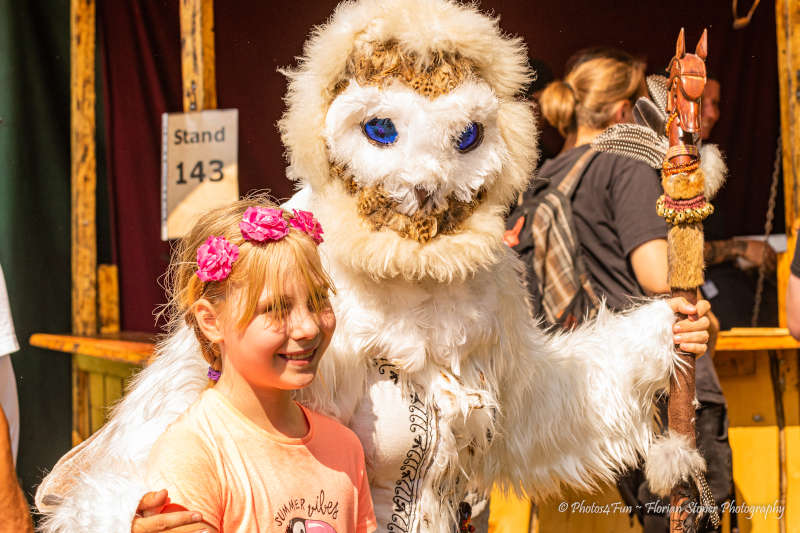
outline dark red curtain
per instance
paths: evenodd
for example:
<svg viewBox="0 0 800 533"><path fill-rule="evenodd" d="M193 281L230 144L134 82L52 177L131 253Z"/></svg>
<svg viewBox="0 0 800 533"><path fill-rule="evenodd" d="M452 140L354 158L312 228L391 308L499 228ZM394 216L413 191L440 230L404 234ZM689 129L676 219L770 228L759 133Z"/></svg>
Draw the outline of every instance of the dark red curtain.
<svg viewBox="0 0 800 533"><path fill-rule="evenodd" d="M608 4L586 0L532 3L527 0L486 0L481 7L501 16L501 26L509 33L524 36L532 56L545 60L559 76L565 61L576 49L598 45L615 46L648 58L650 71L661 71L672 54L680 26L686 27L687 45L692 50L704 26L709 28L710 67L722 84L721 118L712 136L726 151L731 172L728 184L719 197L712 231L716 237L762 232L779 123L774 5L761 3L749 28L733 31L730 3L683 0L661 3L621 0L610 9ZM160 113L181 111L178 1L140 0L133 2L100 2L99 22L103 45L109 168L113 206L112 229L116 261L119 265L123 328L137 330L154 330L153 309L165 299L156 281L166 268L170 247L160 241ZM309 2L215 2L218 108L239 108L240 133L239 166L241 191L269 188L279 198L291 194L291 184L285 179L283 151L275 125L282 111L285 82L276 69L294 62L311 27L325 21L337 3L332 0ZM775 219L782 229L782 210Z"/></svg>
<svg viewBox="0 0 800 533"><path fill-rule="evenodd" d="M179 23L177 2L152 1L122 2L98 2L98 34L102 42L104 65L104 88L109 186L112 206L111 225L113 256L119 267L120 294L123 330L154 331L153 309L164 301L163 293L156 280L165 270L169 257L169 245L160 240L160 171L161 113L181 110L180 44L177 30Z"/></svg>

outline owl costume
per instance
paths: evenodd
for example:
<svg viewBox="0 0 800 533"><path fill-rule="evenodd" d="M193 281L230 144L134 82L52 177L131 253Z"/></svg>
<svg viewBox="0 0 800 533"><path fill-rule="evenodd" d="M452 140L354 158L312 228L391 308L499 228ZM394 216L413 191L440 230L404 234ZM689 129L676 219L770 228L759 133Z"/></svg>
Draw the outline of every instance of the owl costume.
<svg viewBox="0 0 800 533"><path fill-rule="evenodd" d="M326 232L319 250L338 290L331 300L339 324L312 386L299 392L298 399L310 408L335 417L356 432L363 444L379 531L453 533L463 515L489 514L484 503L494 483L541 499L565 486L591 490L645 457L654 439L653 397L666 390L678 362L672 343L673 312L663 300L646 303L621 316L601 310L597 318L568 333L546 334L532 319L520 261L503 242L504 212L528 184L537 156L535 122L530 105L516 96L530 79L524 42L504 35L497 22L473 7L446 0L359 0L340 4L328 23L313 30L296 69L284 71L289 80L286 111L279 125L289 160L288 175L299 188L286 207L312 210ZM143 484L143 466L156 439L206 388L206 365L193 332L186 326L174 330L157 348L158 358L135 377L107 425L64 457L38 488L36 501L49 532L129 532L138 501L146 491L160 489Z"/></svg>

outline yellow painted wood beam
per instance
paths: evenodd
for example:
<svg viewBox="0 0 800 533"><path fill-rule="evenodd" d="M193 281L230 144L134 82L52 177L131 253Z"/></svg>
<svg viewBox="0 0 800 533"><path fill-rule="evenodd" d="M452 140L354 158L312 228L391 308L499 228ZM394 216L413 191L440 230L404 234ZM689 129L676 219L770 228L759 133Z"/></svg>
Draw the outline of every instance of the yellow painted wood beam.
<svg viewBox="0 0 800 533"><path fill-rule="evenodd" d="M489 533L528 533L533 509L532 502L526 498L519 498L512 494L508 494L496 488L492 492L490 502ZM530 532L533 533L538 533L538 527Z"/></svg>

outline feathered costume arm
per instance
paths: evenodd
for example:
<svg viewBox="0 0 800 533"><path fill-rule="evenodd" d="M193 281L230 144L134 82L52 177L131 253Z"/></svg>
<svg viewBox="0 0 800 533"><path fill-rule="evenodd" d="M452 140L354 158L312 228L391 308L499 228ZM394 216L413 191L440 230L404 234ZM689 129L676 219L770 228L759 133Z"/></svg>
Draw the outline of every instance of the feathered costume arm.
<svg viewBox="0 0 800 533"><path fill-rule="evenodd" d="M144 485L144 465L154 442L175 419L188 408L207 386L207 364L200 353L194 333L187 327L182 327L158 346L155 360L131 381L124 398L115 408L109 422L102 429L73 449L59 461L37 489L35 502L38 509L45 517L39 530L49 533L129 533L138 503L146 491L160 489Z"/></svg>
<svg viewBox="0 0 800 533"><path fill-rule="evenodd" d="M502 275L508 278L500 283L508 292L504 297L506 338L501 341L499 384L501 410L497 425L499 434L492 446L486 466L488 476L507 488L523 489L529 496L540 498L557 493L563 484L580 489L594 489L600 482L613 481L623 468L636 465L641 456L645 456L654 437L654 398L668 389L670 376L679 361L673 349L672 326L676 317L664 300L652 301L623 314L613 314L602 308L597 318L568 333L548 335L536 327L520 328L520 324L530 323L528 307L518 282L512 280L514 258Z"/></svg>

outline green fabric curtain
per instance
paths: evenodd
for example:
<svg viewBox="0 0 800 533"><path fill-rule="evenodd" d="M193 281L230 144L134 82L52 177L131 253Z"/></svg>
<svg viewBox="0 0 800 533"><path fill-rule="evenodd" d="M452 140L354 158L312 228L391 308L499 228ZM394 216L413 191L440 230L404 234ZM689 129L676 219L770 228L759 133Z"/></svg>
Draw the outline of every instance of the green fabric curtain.
<svg viewBox="0 0 800 533"><path fill-rule="evenodd" d="M19 392L21 427L17 470L25 491L30 496L43 475L70 446L71 413L70 359L69 355L32 348L27 341L34 332L67 332L70 328L70 286L69 87L69 0L0 0L0 174L0 262L5 273L14 320L21 350L12 357Z"/></svg>

